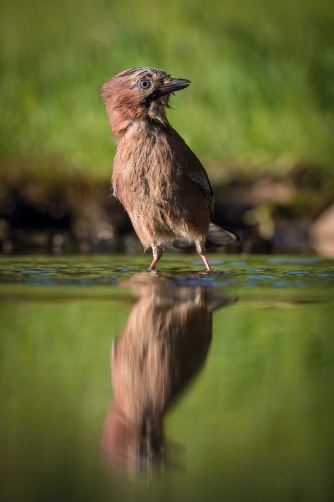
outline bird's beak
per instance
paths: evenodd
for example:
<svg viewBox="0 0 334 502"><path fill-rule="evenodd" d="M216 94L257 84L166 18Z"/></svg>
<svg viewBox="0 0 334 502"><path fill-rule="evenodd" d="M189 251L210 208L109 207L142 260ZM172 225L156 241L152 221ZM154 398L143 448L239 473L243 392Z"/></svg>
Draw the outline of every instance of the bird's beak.
<svg viewBox="0 0 334 502"><path fill-rule="evenodd" d="M159 86L158 90L159 96L162 96L185 88L188 87L191 82L189 80L176 78L169 78L165 80L163 84Z"/></svg>

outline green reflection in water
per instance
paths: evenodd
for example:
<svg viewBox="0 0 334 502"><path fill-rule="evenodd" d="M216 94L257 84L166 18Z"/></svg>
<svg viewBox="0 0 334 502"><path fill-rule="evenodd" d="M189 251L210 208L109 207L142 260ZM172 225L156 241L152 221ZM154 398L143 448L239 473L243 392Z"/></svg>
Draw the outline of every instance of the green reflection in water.
<svg viewBox="0 0 334 502"><path fill-rule="evenodd" d="M1 459L0 482L1 499L18 501L53 500L181 500L294 500L327 501L333 497L332 471L334 392L334 291L333 262L320 260L315 262L271 261L267 258L241 258L223 256L216 266L225 274L189 274L190 270L200 270L191 257L184 257L163 266L173 284L188 288L203 287L213 289L217 294L229 297L238 296L238 302L214 313L212 342L204 368L189 389L165 417L165 428L168 462L156 477L152 472L143 477L121 475L105 466L101 459L101 438L112 395L110 379L110 351L112 340L124 330L135 300L127 283L125 288L116 286L144 268L146 258L69 258L11 258L1 260L0 313L0 390L2 409L0 420ZM22 270L58 270L47 273L56 284L26 281L36 277L36 273L21 274ZM92 283L80 282L89 277Z"/></svg>

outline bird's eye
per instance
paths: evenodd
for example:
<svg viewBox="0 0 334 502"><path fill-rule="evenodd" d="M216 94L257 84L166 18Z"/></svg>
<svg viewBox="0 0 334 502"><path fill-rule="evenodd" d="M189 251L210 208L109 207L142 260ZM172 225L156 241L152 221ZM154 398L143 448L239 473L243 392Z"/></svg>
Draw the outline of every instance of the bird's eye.
<svg viewBox="0 0 334 502"><path fill-rule="evenodd" d="M148 89L150 86L151 85L149 80L145 79L144 79L140 81L140 87L143 89Z"/></svg>

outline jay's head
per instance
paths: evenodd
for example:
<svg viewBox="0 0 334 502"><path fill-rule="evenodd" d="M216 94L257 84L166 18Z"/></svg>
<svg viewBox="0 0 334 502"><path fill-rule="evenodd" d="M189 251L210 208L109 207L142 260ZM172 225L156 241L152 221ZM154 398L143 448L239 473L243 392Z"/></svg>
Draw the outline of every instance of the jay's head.
<svg viewBox="0 0 334 502"><path fill-rule="evenodd" d="M140 67L124 71L116 75L104 84L100 89L103 102L106 106L112 130L118 136L123 135L128 128L134 121L143 120L158 121L164 124L167 122L165 108L169 106L169 99L172 92L186 88L191 82L185 79L173 78L162 70L145 67Z"/></svg>

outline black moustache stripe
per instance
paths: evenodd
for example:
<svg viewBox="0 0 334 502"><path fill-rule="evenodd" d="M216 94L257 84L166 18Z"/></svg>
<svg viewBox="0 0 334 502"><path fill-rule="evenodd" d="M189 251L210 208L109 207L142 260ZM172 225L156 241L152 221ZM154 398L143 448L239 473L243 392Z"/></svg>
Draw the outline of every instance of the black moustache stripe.
<svg viewBox="0 0 334 502"><path fill-rule="evenodd" d="M143 103L146 108L150 108L149 107L153 101L157 100L160 97L164 95L164 94L158 89L154 91L144 99Z"/></svg>

